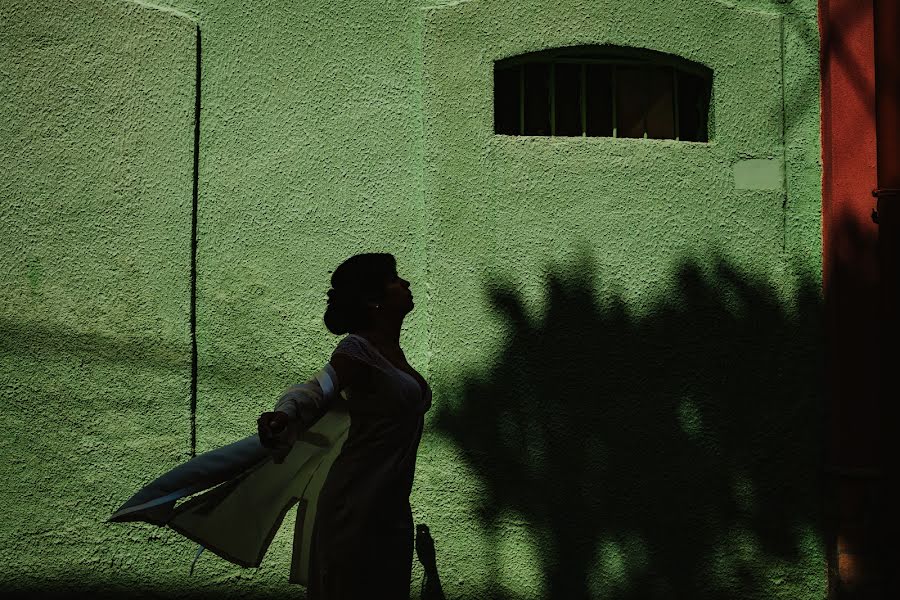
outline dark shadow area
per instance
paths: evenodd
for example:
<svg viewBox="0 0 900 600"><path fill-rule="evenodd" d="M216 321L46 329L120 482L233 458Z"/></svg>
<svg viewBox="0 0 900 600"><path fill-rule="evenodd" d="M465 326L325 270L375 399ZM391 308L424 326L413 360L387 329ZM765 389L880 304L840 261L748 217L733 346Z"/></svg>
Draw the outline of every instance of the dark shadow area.
<svg viewBox="0 0 900 600"><path fill-rule="evenodd" d="M546 579L546 598L632 600L655 598L771 598L780 586L824 585L825 564L808 564L822 553L821 476L824 447L823 317L819 284L813 276L801 276L793 296L785 299L773 284L750 275L722 258L682 264L669 295L644 302L641 315L629 313L621 296L594 294L595 270L586 252L576 267L547 274L545 312L539 320L529 320L514 281L490 285L488 301L508 329L508 342L488 373L461 379L459 394L442 402L435 422L438 430L458 444L487 491L481 506L482 525L503 535L499 515L513 511L531 527ZM798 563L796 572L771 565Z"/></svg>
<svg viewBox="0 0 900 600"><path fill-rule="evenodd" d="M189 331L175 339L173 335L163 339L160 333L128 333L120 335L92 330L80 330L73 326L51 321L41 321L30 318L19 319L0 316L0 355L24 359L84 365L118 365L136 369L191 375L193 358L192 339ZM281 385L297 374L279 373L279 363L273 360L260 359L256 362L248 363L235 354L225 354L214 363L202 365L200 369L204 378L239 387L250 381L257 381L268 376ZM267 405L271 400L267 396L264 400ZM251 421L250 430L254 427Z"/></svg>
<svg viewBox="0 0 900 600"><path fill-rule="evenodd" d="M831 218L830 234L826 239L825 287L826 291L825 317L829 334L826 381L830 392L830 407L826 505L826 535L830 576L829 598L837 600L862 600L894 597L897 520L896 515L897 482L895 462L898 424L895 377L893 346L897 340L896 307L898 272L891 262L897 255L890 246L892 232L882 224L875 229L850 208L850 200L843 198Z"/></svg>
<svg viewBox="0 0 900 600"><path fill-rule="evenodd" d="M176 586L149 585L145 582L134 581L128 585L119 580L115 586L108 584L102 586L90 581L96 578L85 572L83 578L76 578L69 582L56 581L39 584L12 586L0 586L0 592L4 597L13 599L72 600L87 598L94 600L120 600L124 598L139 600L223 600L231 598L252 598L262 600L283 600L286 596L283 591L278 592L232 586L228 588L222 585L212 587L207 591L186 591ZM292 597L300 599L305 598L302 589L296 588Z"/></svg>
<svg viewBox="0 0 900 600"><path fill-rule="evenodd" d="M424 572L419 591L419 600L446 600L441 583L437 565L435 541L431 535L428 525L423 523L416 526L415 545L416 558L422 566Z"/></svg>
<svg viewBox="0 0 900 600"><path fill-rule="evenodd" d="M164 342L149 336L120 336L92 331L78 331L72 327L64 328L55 323L25 319L13 319L0 317L0 355L63 362L81 362L119 364L152 370L183 372L190 364L186 343Z"/></svg>

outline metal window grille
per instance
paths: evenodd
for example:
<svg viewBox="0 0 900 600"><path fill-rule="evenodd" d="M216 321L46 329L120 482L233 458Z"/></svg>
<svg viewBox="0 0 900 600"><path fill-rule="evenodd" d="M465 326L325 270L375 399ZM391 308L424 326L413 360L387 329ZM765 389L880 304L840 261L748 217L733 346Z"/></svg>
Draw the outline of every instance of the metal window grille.
<svg viewBox="0 0 900 600"><path fill-rule="evenodd" d="M591 56L590 49L581 48L582 56L565 56L553 51L520 56L495 63L494 78L494 133L511 135L635 137L707 142L712 73L708 68L675 57L647 51L630 56Z"/></svg>

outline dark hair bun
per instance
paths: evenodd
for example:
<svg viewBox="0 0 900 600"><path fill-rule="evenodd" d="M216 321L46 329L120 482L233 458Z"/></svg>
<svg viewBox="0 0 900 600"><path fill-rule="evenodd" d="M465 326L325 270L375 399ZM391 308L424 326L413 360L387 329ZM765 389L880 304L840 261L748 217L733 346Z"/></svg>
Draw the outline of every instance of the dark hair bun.
<svg viewBox="0 0 900 600"><path fill-rule="evenodd" d="M341 335L350 331L351 328L353 309L347 301L347 294L342 294L334 288L330 288L327 293L328 298L326 311L324 316L324 320L327 328L334 334Z"/></svg>
<svg viewBox="0 0 900 600"><path fill-rule="evenodd" d="M327 291L328 300L324 320L326 326L333 334L340 335L366 328L369 324L370 315L365 303L379 300L383 297L385 285L396 272L396 261L392 254L381 253L377 254L361 254L350 257L335 270L331 277L332 288Z"/></svg>

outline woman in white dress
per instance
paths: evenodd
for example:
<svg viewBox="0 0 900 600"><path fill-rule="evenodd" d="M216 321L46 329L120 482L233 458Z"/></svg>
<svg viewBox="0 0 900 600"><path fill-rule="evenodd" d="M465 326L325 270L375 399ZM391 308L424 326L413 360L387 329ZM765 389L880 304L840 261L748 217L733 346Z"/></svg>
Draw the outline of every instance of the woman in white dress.
<svg viewBox="0 0 900 600"><path fill-rule="evenodd" d="M338 344L328 364L305 383L291 386L280 398L272 412L264 412L257 421L258 433L197 456L165 473L140 489L108 519L112 522L141 521L173 529L234 564L258 567L289 508L298 506L290 581L307 585L309 600L408 599L413 549L413 524L409 499L425 413L431 405L431 391L426 381L407 361L400 346L401 323L414 306L408 282L398 276L395 258L389 254L360 254L348 259L333 272L324 321L331 333L348 334Z"/></svg>
<svg viewBox="0 0 900 600"><path fill-rule="evenodd" d="M329 362L337 376L337 389L351 420L347 436L326 477L317 501L309 570L308 593L309 600L337 600L370 598L407 599L409 595L414 533L409 497L412 488L417 450L423 430L424 414L431 405L431 391L423 377L408 363L400 345L400 331L404 319L414 305L408 282L398 276L394 257L389 254L361 254L344 261L332 274L325 324L333 334L348 334L337 346ZM275 449L291 443L291 414L277 410L262 414L259 420L259 433L262 444Z"/></svg>

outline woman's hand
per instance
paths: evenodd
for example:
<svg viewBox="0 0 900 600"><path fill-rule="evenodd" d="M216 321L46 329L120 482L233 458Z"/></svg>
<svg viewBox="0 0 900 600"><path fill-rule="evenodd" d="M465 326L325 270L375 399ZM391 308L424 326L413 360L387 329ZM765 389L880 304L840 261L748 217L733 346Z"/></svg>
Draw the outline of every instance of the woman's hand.
<svg viewBox="0 0 900 600"><path fill-rule="evenodd" d="M276 463L281 463L293 445L292 432L290 425L290 418L286 413L279 411L262 413L257 421L259 438L262 445L271 450Z"/></svg>

